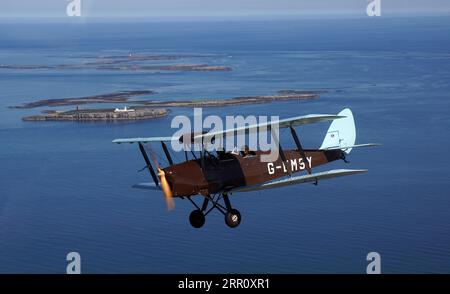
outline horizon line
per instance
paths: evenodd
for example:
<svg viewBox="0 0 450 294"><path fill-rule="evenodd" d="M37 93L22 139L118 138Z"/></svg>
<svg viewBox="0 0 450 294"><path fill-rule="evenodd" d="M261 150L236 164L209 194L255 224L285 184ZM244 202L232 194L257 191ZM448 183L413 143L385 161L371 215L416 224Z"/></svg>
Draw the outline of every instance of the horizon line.
<svg viewBox="0 0 450 294"><path fill-rule="evenodd" d="M31 22L35 21L44 22L72 22L101 21L124 22L197 22L243 21L274 20L296 20L316 18L317 19L334 19L357 18L373 18L377 19L399 17L403 18L414 17L446 17L450 16L450 11L443 12L417 13L418 14L392 12L384 13L380 16L370 17L365 14L359 13L345 13L323 14L260 14L248 16L234 15L224 15L212 16L208 15L190 16L81 16L77 17L61 16L0 16L0 22L5 21L9 22L14 21Z"/></svg>

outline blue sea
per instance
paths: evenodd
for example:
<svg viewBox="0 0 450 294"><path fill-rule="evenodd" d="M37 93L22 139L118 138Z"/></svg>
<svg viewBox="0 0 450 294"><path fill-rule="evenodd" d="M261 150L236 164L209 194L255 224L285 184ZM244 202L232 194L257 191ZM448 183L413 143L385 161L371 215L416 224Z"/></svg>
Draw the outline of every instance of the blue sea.
<svg viewBox="0 0 450 294"><path fill-rule="evenodd" d="M450 273L450 158L447 150L450 144L450 17L387 17L357 18L187 22L129 22L111 21L37 22L1 21L0 26L0 65L42 65L75 64L94 56L141 54L178 54L191 56L177 61L158 61L153 64L184 63L223 65L233 67L232 72L113 71L92 69L42 70L0 69L0 273L66 273L66 254L75 250L81 254L81 272L89 273L366 273L367 253L375 251L381 255L381 271L385 273ZM169 116L156 120L124 123L24 122L22 116L37 114L43 109L11 109L7 106L49 98L78 97L127 90L148 90L159 93L138 98L165 100L203 98L225 98L249 95L269 95L284 89L309 90L327 90L319 99L203 109L204 115L277 115L283 118L313 113L336 113L346 106L352 109L356 120L357 143L378 142L383 146L353 150L347 164L340 160L317 170L340 168L367 168L369 173L319 182L318 186L307 184L251 193L233 194L231 202L242 213L242 223L237 229L228 229L220 212L210 213L202 230L193 229L187 220L192 207L187 200L176 199L176 208L168 213L161 193L131 189L132 184L151 180L146 172L136 172L145 165L136 145L114 145L113 138L143 136L171 136L170 121L177 115L194 115L191 108L173 108ZM322 123L298 128L304 147L319 147L329 125ZM288 132L281 132L285 148L293 147L294 143ZM181 161L183 154L173 154Z"/></svg>

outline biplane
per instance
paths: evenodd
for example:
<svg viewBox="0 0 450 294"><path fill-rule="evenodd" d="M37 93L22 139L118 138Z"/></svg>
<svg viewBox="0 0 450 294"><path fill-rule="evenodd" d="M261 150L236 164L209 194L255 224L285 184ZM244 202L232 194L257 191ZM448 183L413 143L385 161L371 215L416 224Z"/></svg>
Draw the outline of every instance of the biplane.
<svg viewBox="0 0 450 294"><path fill-rule="evenodd" d="M289 128L296 148L291 150L284 150L278 140L278 155L276 160L271 162L264 162L259 159L268 151L249 150L246 148L238 152L216 151L215 153L204 150L197 156L191 150L192 158L188 159L188 152L185 150L185 161L180 163L174 163L166 143L175 140L182 141L186 136L178 137L159 137L114 139L113 143L137 143L142 155L153 182L133 185L137 188L162 191L169 210L174 207L174 198L187 199L193 204L194 208L189 217L190 224L195 228L199 228L204 225L206 216L215 208L225 216L225 223L233 229L241 223L241 213L231 205L229 196L236 193L269 189L303 183L312 183L316 185L322 180L368 172L366 169L336 169L317 172L312 171L317 167L336 160L343 160L347 162L346 158L353 148L379 145L371 143L355 145L356 132L353 114L347 107L336 115L324 114L314 114L295 117L267 123L272 124L277 123L280 128ZM295 128L302 125L323 122L332 121L321 145L318 149L307 149L303 147ZM202 140L214 136L231 134L240 131L248 132L257 130L263 125L255 124L237 128L224 130L219 132L204 132L188 134L191 139ZM162 168L150 147L150 158L143 144L154 142L161 144L169 166ZM202 198L202 204L198 204L191 198L199 194ZM156 168L157 172L153 169L152 161Z"/></svg>

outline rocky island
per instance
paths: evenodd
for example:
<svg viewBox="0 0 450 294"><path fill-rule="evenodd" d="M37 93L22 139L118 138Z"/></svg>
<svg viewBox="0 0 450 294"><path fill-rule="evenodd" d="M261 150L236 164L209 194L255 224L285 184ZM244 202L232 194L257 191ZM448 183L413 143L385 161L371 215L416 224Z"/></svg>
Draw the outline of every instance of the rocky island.
<svg viewBox="0 0 450 294"><path fill-rule="evenodd" d="M100 103L122 103L126 102L131 98L136 96L157 94L156 92L148 90L140 90L136 91L122 91L110 93L88 96L83 97L47 99L43 99L19 105L9 107L14 109L27 109L47 106L48 107L52 107L74 105L78 105Z"/></svg>
<svg viewBox="0 0 450 294"><path fill-rule="evenodd" d="M235 97L223 99L217 99L209 98L205 99L185 100L161 101L140 101L140 103L147 106L162 107L219 107L239 105L258 104L268 103L280 101L297 100L309 100L318 98L323 91L304 91L286 90L282 90L273 95L267 95L249 96Z"/></svg>
<svg viewBox="0 0 450 294"><path fill-rule="evenodd" d="M23 117L23 121L119 121L142 120L147 120L166 116L171 111L167 109L149 108L142 107L138 108L130 107L132 108L116 109L84 109L80 110L78 109L66 111L43 111L43 115L36 115Z"/></svg>
<svg viewBox="0 0 450 294"><path fill-rule="evenodd" d="M0 70L59 70L89 70L122 71L184 71L207 72L216 72L220 71L227 72L233 70L231 66L200 63L172 63L173 61L185 58L211 58L215 55L165 55L141 54L131 55L101 56L97 57L87 56L82 59L88 59L88 62L83 62L67 64L39 65L40 64L0 64ZM167 64L154 64L153 61L171 61Z"/></svg>

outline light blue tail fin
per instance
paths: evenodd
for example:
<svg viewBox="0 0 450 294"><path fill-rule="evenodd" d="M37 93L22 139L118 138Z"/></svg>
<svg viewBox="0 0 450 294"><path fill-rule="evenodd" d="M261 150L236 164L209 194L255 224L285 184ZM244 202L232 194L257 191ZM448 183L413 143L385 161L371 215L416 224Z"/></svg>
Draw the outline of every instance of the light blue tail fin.
<svg viewBox="0 0 450 294"><path fill-rule="evenodd" d="M351 153L352 148L360 147L364 147L379 146L380 144L375 143L359 144L355 144L356 138L356 131L354 119L352 112L349 108L346 108L337 114L340 116L345 116L344 118L340 118L333 121L330 126L320 148L322 150L337 150L339 149L343 151L347 154Z"/></svg>
<svg viewBox="0 0 450 294"><path fill-rule="evenodd" d="M356 132L354 118L352 112L349 108L346 108L337 114L340 116L346 116L343 118L337 119L332 122L322 143L320 149L341 149L347 154L351 153L352 148L355 144L356 138Z"/></svg>

